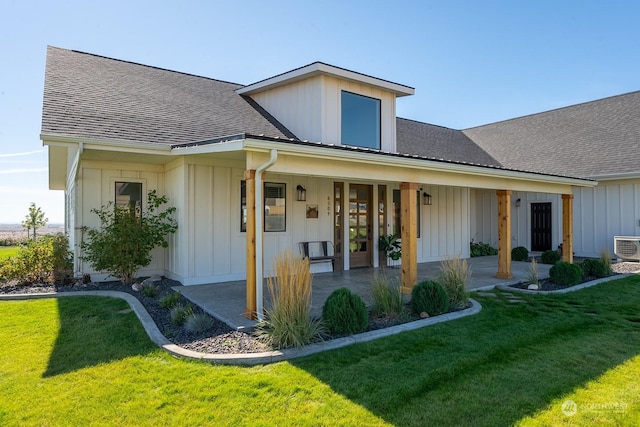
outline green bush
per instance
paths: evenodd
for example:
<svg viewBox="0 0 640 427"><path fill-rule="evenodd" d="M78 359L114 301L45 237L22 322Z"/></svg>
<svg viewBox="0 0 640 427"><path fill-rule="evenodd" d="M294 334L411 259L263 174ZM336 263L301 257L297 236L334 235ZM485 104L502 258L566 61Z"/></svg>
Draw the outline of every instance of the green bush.
<svg viewBox="0 0 640 427"><path fill-rule="evenodd" d="M548 250L544 252L543 252L540 259L542 264L546 264L553 265L557 263L561 258L560 253L554 250Z"/></svg>
<svg viewBox="0 0 640 427"><path fill-rule="evenodd" d="M0 268L0 280L6 281L15 280L22 284L47 283L62 283L71 276L73 266L72 255L69 250L67 237L61 234L40 236L36 240L30 241L23 247L18 248L16 254L2 264Z"/></svg>
<svg viewBox="0 0 640 427"><path fill-rule="evenodd" d="M448 311L450 302L449 296L440 283L430 280L426 280L414 286L411 296L411 306L414 313L418 314L425 312L432 316L441 314Z"/></svg>
<svg viewBox="0 0 640 427"><path fill-rule="evenodd" d="M361 298L346 288L339 288L332 293L324 303L322 312L325 325L329 331L335 334L352 334L361 332L365 330L368 324L368 313L365 305Z"/></svg>
<svg viewBox="0 0 640 427"><path fill-rule="evenodd" d="M180 292L174 292L176 293L171 293L162 298L160 302L161 307L162 307L166 309L170 309L177 305L179 301L181 296Z"/></svg>
<svg viewBox="0 0 640 427"><path fill-rule="evenodd" d="M156 247L168 247L167 236L175 232L177 228L177 224L173 217L176 207L170 207L160 212L161 207L168 202L166 196L158 196L154 190L148 193L146 208L140 212L131 207L115 206L113 202L92 211L99 217L101 225L99 229L86 229L87 240L82 242L82 247L84 254L83 258L97 271L105 271L127 284L132 283L139 268L147 266L151 263L152 258L150 252Z"/></svg>
<svg viewBox="0 0 640 427"><path fill-rule="evenodd" d="M582 278L582 268L578 265L562 261L558 261L549 271L550 278L552 282L559 285L570 286L574 285L580 282Z"/></svg>
<svg viewBox="0 0 640 427"><path fill-rule="evenodd" d="M513 261L527 261L528 259L528 251L525 247L521 246L520 246L513 248L511 252L511 257Z"/></svg>
<svg viewBox="0 0 640 427"><path fill-rule="evenodd" d="M599 278L608 277L611 273L610 267L604 263L601 259L585 259L582 263L582 269L584 277L592 277Z"/></svg>
<svg viewBox="0 0 640 427"><path fill-rule="evenodd" d="M475 242L471 241L470 244L470 253L471 257L490 256L497 255L498 251L490 245L486 243L479 242Z"/></svg>

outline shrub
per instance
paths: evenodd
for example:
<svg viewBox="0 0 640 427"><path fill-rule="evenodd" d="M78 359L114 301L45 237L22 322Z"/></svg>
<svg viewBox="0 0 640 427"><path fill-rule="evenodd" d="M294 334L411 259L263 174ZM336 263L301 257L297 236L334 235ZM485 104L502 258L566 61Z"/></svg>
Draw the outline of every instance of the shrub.
<svg viewBox="0 0 640 427"><path fill-rule="evenodd" d="M479 242L475 242L471 241L470 244L470 251L471 257L488 256L498 255L498 251L490 245L486 243Z"/></svg>
<svg viewBox="0 0 640 427"><path fill-rule="evenodd" d="M404 308L403 297L399 283L390 283L385 275L374 275L372 282L372 292L374 303L374 310L379 315L390 317L401 317L405 311Z"/></svg>
<svg viewBox="0 0 640 427"><path fill-rule="evenodd" d="M88 240L81 243L84 254L83 258L90 263L95 270L107 272L126 283L132 283L139 268L149 265L152 259L150 253L156 246L168 247L166 236L175 232L177 228L177 224L171 215L176 211L173 206L159 213L160 207L168 202L165 196L159 197L154 189L147 194L147 209L139 213L132 207L117 206L111 203L98 209L91 210L99 216L101 224L100 229L87 229Z"/></svg>
<svg viewBox="0 0 640 427"><path fill-rule="evenodd" d="M582 269L584 277L590 277L601 278L609 276L611 273L610 267L605 264L601 259L585 259L582 263Z"/></svg>
<svg viewBox="0 0 640 427"><path fill-rule="evenodd" d="M178 304L171 309L170 314L171 319L174 324L178 325L182 325L186 321L187 317L193 314L193 308L189 303L185 306Z"/></svg>
<svg viewBox="0 0 640 427"><path fill-rule="evenodd" d="M324 303L322 312L325 324L329 331L335 334L352 334L361 332L365 330L368 324L368 313L365 305L361 298L346 288L339 288L333 292Z"/></svg>
<svg viewBox="0 0 640 427"><path fill-rule="evenodd" d="M414 286L411 296L411 306L413 311L417 314L424 312L428 313L430 315L438 315L447 312L449 308L449 296L440 283L430 280L426 280Z"/></svg>
<svg viewBox="0 0 640 427"><path fill-rule="evenodd" d="M511 256L512 260L517 261L527 261L528 257L528 251L525 247L521 246L520 246L513 248L511 252Z"/></svg>
<svg viewBox="0 0 640 427"><path fill-rule="evenodd" d="M580 282L582 278L582 268L578 265L562 261L558 261L549 271L551 281L559 285L570 286L574 285Z"/></svg>
<svg viewBox="0 0 640 427"><path fill-rule="evenodd" d="M544 264L554 265L555 264L561 259L560 253L554 250L548 250L544 252L543 252L541 256L541 262Z"/></svg>
<svg viewBox="0 0 640 427"><path fill-rule="evenodd" d="M206 313L199 312L197 313L193 313L187 317L184 323L184 326L187 331L193 333L200 333L206 331L214 326L214 320Z"/></svg>
<svg viewBox="0 0 640 427"><path fill-rule="evenodd" d="M268 310L266 318L257 325L256 334L270 344L279 348L292 346L299 347L322 338L324 331L321 321L311 318L311 290L312 276L309 269L309 258L302 259L294 257L291 252L286 252L277 256L274 260L273 270L276 277L269 277L267 282L272 302L272 308Z"/></svg>
<svg viewBox="0 0 640 427"><path fill-rule="evenodd" d="M170 309L177 305L179 301L181 296L180 292L175 292L173 293L168 294L160 300L160 306L166 309Z"/></svg>
<svg viewBox="0 0 640 427"><path fill-rule="evenodd" d="M471 274L470 268L468 266L467 261L462 259L458 256L452 258L443 260L440 267L441 271L439 279L439 282L445 290L449 297L449 306L457 309L464 308L468 305L468 298L466 290L466 284Z"/></svg>
<svg viewBox="0 0 640 427"><path fill-rule="evenodd" d="M16 254L0 266L0 278L7 281L12 280L17 280L22 284L45 283L61 283L71 276L72 264L72 255L69 250L67 237L61 234L40 236L35 241L30 241L23 247L18 248Z"/></svg>

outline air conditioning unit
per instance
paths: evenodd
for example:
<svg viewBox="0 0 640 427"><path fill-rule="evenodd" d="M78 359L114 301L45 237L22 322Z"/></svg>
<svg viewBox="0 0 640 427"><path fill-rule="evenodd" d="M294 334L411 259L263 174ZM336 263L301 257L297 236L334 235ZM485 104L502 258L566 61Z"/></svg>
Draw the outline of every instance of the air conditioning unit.
<svg viewBox="0 0 640 427"><path fill-rule="evenodd" d="M633 260L640 261L640 237L618 236L614 236L614 252L617 257L624 260Z"/></svg>

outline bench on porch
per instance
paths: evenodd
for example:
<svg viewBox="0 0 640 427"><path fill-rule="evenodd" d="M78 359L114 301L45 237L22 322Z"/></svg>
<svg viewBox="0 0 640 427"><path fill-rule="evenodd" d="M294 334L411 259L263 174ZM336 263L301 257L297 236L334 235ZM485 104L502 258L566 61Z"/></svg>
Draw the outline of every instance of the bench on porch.
<svg viewBox="0 0 640 427"><path fill-rule="evenodd" d="M333 243L329 241L310 241L306 242L299 242L300 253L303 255L303 259L308 257L310 264L331 261L332 265L332 269L334 269L334 264L337 257L335 255Z"/></svg>

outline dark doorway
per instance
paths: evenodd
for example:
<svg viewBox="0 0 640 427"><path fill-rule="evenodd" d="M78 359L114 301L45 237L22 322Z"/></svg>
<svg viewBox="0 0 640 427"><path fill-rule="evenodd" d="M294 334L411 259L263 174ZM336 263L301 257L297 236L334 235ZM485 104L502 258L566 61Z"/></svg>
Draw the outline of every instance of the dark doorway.
<svg viewBox="0 0 640 427"><path fill-rule="evenodd" d="M531 203L531 251L544 251L552 249L552 205L549 201L545 203Z"/></svg>

